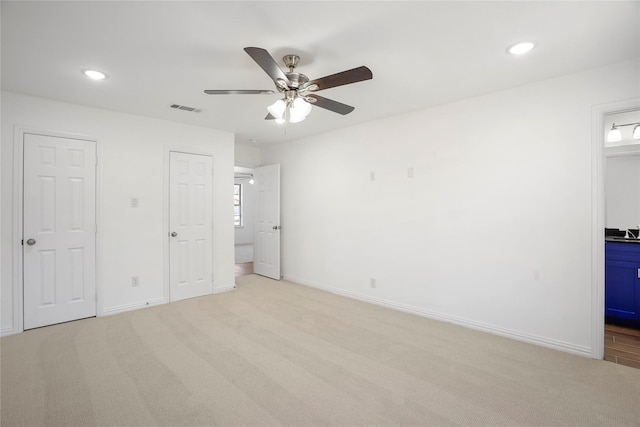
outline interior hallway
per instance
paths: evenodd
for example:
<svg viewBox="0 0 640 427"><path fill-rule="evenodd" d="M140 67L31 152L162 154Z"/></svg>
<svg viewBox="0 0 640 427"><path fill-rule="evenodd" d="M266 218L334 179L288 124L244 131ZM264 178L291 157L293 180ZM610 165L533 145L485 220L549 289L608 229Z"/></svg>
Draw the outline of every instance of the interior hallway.
<svg viewBox="0 0 640 427"><path fill-rule="evenodd" d="M248 263L243 263L235 264L235 277L238 277L252 274L254 273L253 266L253 262L246 262Z"/></svg>
<svg viewBox="0 0 640 427"><path fill-rule="evenodd" d="M235 244L235 277L253 274L253 244Z"/></svg>

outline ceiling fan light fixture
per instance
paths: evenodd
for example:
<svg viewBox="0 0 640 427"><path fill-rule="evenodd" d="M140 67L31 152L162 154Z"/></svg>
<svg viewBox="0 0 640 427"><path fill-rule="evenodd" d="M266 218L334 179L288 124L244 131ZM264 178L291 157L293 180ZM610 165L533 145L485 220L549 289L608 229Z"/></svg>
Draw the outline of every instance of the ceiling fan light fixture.
<svg viewBox="0 0 640 427"><path fill-rule="evenodd" d="M305 120L306 116L300 114L296 114L292 108L290 116L288 120L289 123L297 123L302 121Z"/></svg>
<svg viewBox="0 0 640 427"><path fill-rule="evenodd" d="M281 124L285 122L296 123L303 121L311 111L311 105L301 97L292 98L296 96L294 92L289 99L279 99L271 105L267 107L268 112L275 118L276 123Z"/></svg>
<svg viewBox="0 0 640 427"><path fill-rule="evenodd" d="M268 112L273 116L275 117L276 121L280 120L284 120L284 116L286 107L286 102L282 99L278 99L278 100L269 106L267 108Z"/></svg>
<svg viewBox="0 0 640 427"><path fill-rule="evenodd" d="M292 109L296 111L296 114L300 114L304 116L304 117L308 116L311 111L312 107L310 103L308 103L305 99L301 97L297 97L293 102L292 105Z"/></svg>

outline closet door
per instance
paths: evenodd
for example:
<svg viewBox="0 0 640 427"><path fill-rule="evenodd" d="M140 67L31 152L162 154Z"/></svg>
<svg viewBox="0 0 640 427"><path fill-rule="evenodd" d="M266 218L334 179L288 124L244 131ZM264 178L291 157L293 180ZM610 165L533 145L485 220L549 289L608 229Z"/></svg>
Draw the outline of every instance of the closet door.
<svg viewBox="0 0 640 427"><path fill-rule="evenodd" d="M213 293L212 262L212 160L211 156L174 152L170 152L170 237L170 300L174 301Z"/></svg>
<svg viewBox="0 0 640 427"><path fill-rule="evenodd" d="M45 135L24 134L23 245L24 330L96 315L95 243L96 239L95 203L96 181L96 142L92 141L65 138Z"/></svg>

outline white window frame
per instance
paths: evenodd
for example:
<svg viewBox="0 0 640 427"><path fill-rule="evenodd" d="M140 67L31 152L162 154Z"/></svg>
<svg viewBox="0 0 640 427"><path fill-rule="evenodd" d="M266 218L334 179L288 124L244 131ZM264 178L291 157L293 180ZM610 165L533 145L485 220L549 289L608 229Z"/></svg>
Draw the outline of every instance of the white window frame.
<svg viewBox="0 0 640 427"><path fill-rule="evenodd" d="M234 225L236 228L240 228L244 227L244 212L243 193L244 193L243 189L243 185L238 183L234 183L234 209L236 207L235 206L239 206L239 224L236 224L235 215L235 210L234 213ZM239 187L239 201L238 205L236 205L235 200L235 186Z"/></svg>

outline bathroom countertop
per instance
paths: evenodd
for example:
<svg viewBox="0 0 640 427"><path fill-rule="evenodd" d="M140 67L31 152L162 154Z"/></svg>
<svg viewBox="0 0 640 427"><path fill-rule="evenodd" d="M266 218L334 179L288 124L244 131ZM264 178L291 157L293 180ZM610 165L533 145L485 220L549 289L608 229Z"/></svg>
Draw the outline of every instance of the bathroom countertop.
<svg viewBox="0 0 640 427"><path fill-rule="evenodd" d="M609 236L605 237L605 242L625 243L636 244L640 244L640 239L636 238L616 237L612 237Z"/></svg>

